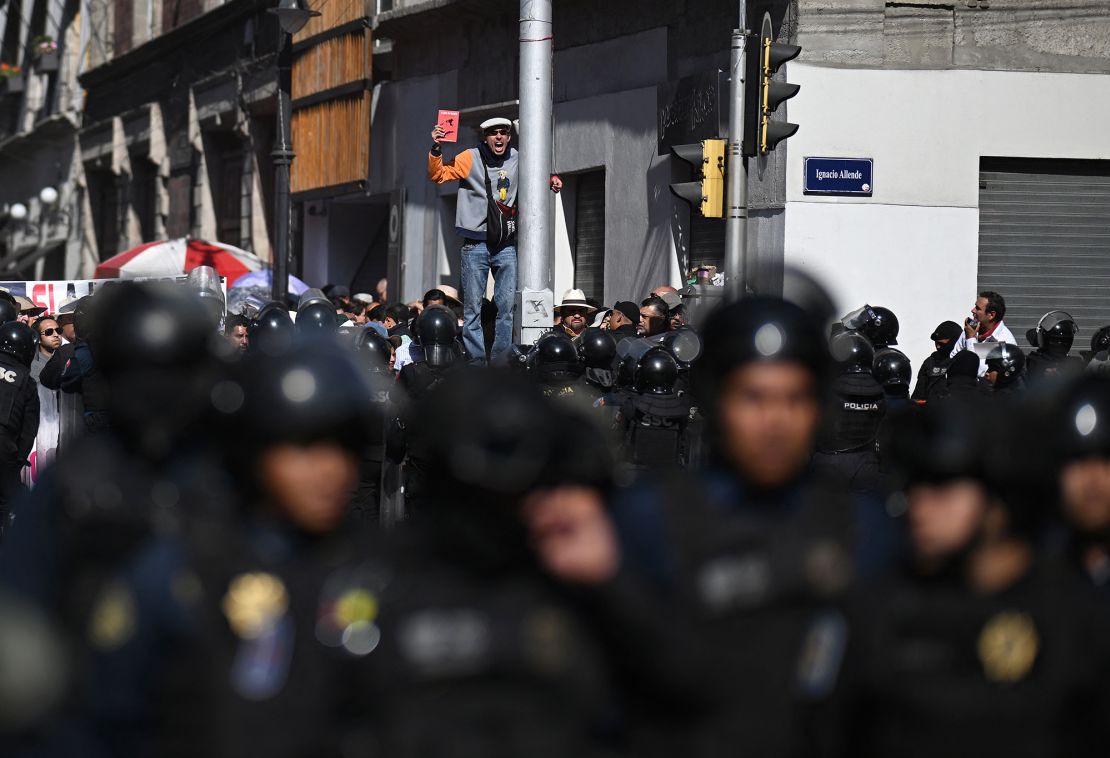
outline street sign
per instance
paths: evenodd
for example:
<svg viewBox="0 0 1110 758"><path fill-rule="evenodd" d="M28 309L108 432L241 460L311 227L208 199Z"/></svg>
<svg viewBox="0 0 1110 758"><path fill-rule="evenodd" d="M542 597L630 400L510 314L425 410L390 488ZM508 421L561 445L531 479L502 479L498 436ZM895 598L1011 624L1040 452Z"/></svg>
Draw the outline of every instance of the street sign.
<svg viewBox="0 0 1110 758"><path fill-rule="evenodd" d="M873 160L869 158L854 159L842 158L805 157L804 162L804 194L850 195L871 196L873 192Z"/></svg>

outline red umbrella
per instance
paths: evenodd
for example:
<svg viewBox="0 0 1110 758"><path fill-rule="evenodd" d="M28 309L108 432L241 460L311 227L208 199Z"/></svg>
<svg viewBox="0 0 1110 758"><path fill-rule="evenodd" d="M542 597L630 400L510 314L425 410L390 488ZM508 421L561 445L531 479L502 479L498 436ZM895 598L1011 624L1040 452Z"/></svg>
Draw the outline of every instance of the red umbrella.
<svg viewBox="0 0 1110 758"><path fill-rule="evenodd" d="M212 243L201 240L180 238L143 244L130 250L118 254L100 263L94 273L96 279L111 278L169 277L180 276L199 266L211 266L231 284L241 275L262 269L266 264L255 255L224 243Z"/></svg>

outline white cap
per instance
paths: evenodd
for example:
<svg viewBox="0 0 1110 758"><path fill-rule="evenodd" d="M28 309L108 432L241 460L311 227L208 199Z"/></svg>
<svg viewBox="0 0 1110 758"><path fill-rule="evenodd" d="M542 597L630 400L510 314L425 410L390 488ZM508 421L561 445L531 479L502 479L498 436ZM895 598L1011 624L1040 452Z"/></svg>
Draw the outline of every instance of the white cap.
<svg viewBox="0 0 1110 758"><path fill-rule="evenodd" d="M512 128L512 123L509 119L502 117L493 117L481 123L480 127L483 131L501 126Z"/></svg>

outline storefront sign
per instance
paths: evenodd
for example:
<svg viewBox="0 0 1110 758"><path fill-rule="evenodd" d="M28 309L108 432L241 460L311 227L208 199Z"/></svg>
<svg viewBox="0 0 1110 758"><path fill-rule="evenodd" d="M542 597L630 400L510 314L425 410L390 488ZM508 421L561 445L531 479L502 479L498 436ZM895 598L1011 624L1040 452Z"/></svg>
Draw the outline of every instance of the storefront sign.
<svg viewBox="0 0 1110 758"><path fill-rule="evenodd" d="M706 139L727 138L727 132L729 79L726 72L716 70L659 85L657 93L658 99L658 131L659 155L668 154L670 146L698 142Z"/></svg>

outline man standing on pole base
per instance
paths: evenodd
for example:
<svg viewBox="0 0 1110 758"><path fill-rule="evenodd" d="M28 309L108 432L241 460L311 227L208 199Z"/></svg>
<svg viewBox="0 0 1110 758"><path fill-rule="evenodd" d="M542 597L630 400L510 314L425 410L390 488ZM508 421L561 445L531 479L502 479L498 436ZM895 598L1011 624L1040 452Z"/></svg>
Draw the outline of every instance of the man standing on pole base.
<svg viewBox="0 0 1110 758"><path fill-rule="evenodd" d="M495 359L509 349L512 338L514 297L517 285L516 202L518 187L518 152L510 146L512 127L510 119L497 117L486 120L481 125L483 140L478 146L462 152L446 163L443 159L440 141L446 133L438 124L432 132L433 145L428 160L428 178L437 183L461 180L456 212L456 231L464 239L461 251L461 285L464 307L463 343L472 360L479 363L486 363L485 343L481 323L481 305L489 272L493 273L495 283L494 304L497 310L495 333L490 358ZM558 192L563 184L554 175L550 183L551 191Z"/></svg>

